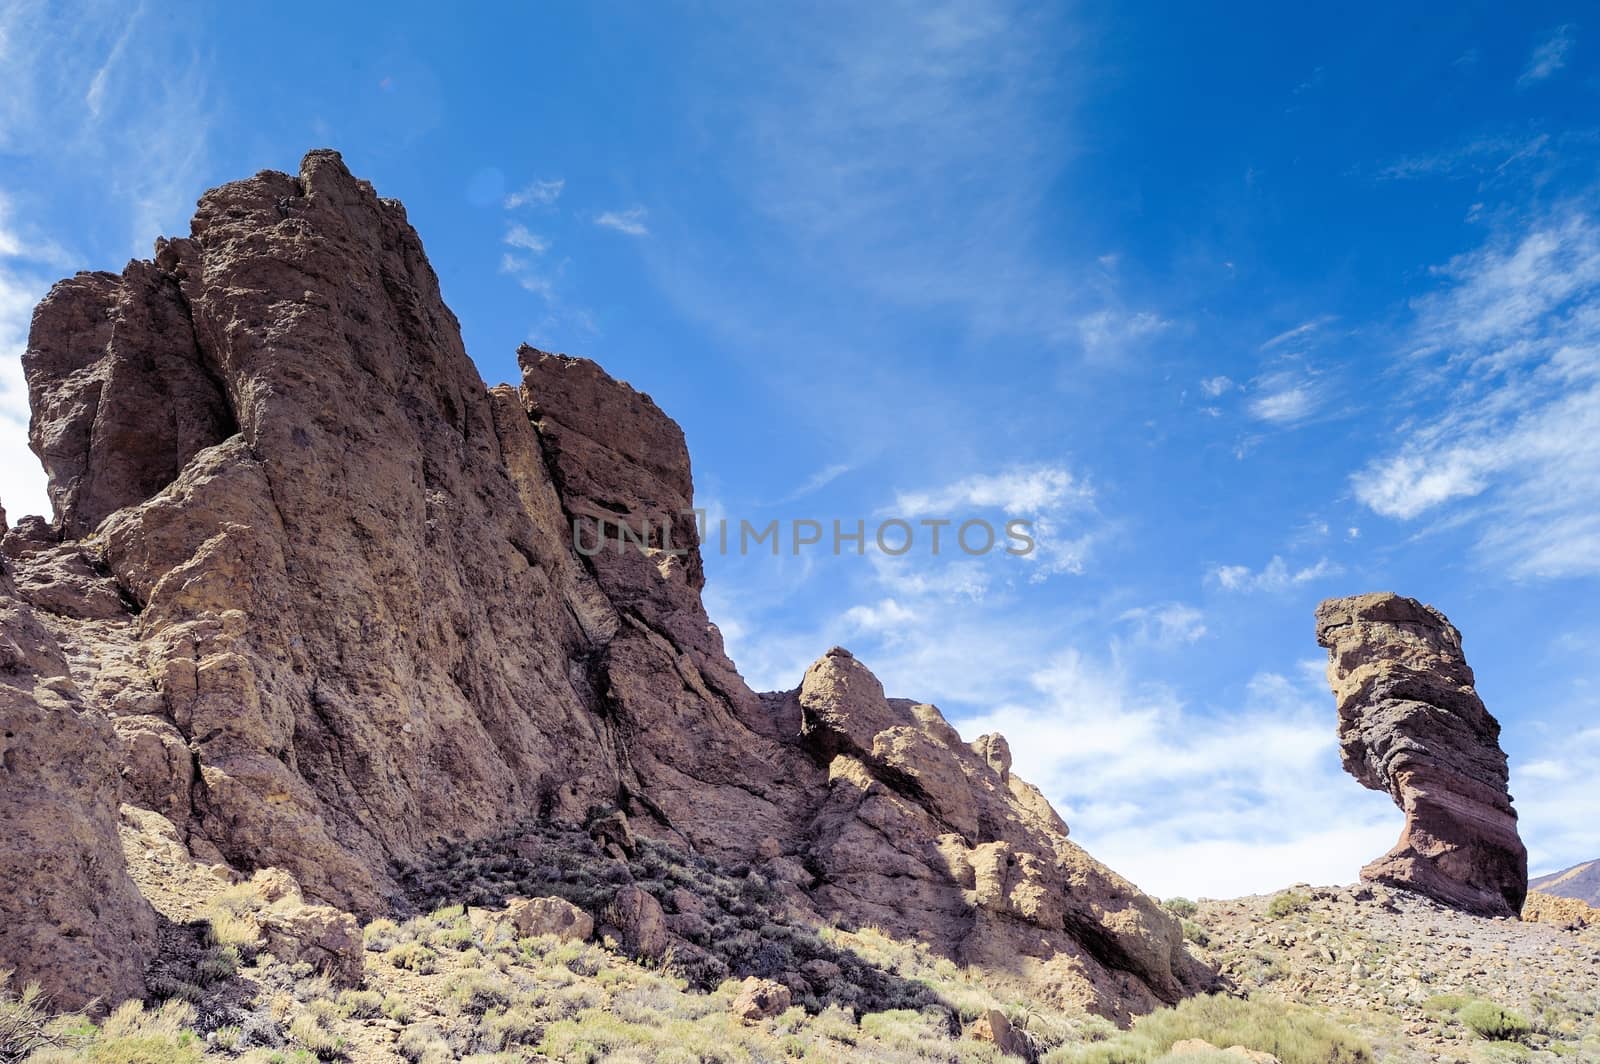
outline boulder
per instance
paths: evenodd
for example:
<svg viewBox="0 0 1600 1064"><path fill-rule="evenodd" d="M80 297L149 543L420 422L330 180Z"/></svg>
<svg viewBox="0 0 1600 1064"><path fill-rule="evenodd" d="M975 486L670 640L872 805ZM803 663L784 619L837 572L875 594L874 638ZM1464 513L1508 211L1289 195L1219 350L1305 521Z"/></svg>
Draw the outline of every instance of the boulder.
<svg viewBox="0 0 1600 1064"><path fill-rule="evenodd" d="M731 1011L736 1018L748 1024L779 1015L790 1007L792 998L790 988L778 981L749 977L744 980L731 1006Z"/></svg>
<svg viewBox="0 0 1600 1064"><path fill-rule="evenodd" d="M1001 1052L1011 1055L1031 1059L1033 1055L1032 1046L1025 1035L1015 1029L1002 1011L992 1008L984 1011L967 1027L967 1036L975 1040L994 1044Z"/></svg>
<svg viewBox="0 0 1600 1064"><path fill-rule="evenodd" d="M1528 887L1527 852L1520 838L1508 783L1507 759L1498 742L1500 728L1475 691L1473 672L1465 661L1460 633L1441 612L1416 600L1385 592L1324 601L1316 610L1316 640L1329 651L1328 678L1337 702L1339 737L1344 768L1366 787L1388 792L1407 817L1397 846L1361 870L1363 879L1421 893L1448 906L1479 915L1513 917L1521 911Z"/></svg>
<svg viewBox="0 0 1600 1064"><path fill-rule="evenodd" d="M670 943L670 935L662 906L653 896L637 886L630 884L621 888L601 914L605 926L614 930L620 948L630 956L657 960L664 955Z"/></svg>
<svg viewBox="0 0 1600 1064"><path fill-rule="evenodd" d="M502 911L489 914L488 922L507 927L519 938L553 935L563 940L586 941L594 932L594 920L588 913L564 899L556 897L510 898Z"/></svg>
<svg viewBox="0 0 1600 1064"><path fill-rule="evenodd" d="M292 904L271 906L258 914L256 918L263 933L265 950L280 960L289 963L307 963L329 975L338 986L359 988L364 976L365 950L361 930L353 916L328 906Z"/></svg>

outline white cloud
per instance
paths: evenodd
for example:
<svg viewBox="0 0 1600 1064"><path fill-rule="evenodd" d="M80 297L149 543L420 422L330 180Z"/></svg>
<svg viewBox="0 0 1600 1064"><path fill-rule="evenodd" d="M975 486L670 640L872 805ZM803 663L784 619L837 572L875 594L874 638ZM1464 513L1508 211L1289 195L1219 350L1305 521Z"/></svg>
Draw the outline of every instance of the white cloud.
<svg viewBox="0 0 1600 1064"><path fill-rule="evenodd" d="M1316 412L1322 400L1315 386L1309 381L1278 377L1272 377L1262 385L1263 392L1249 403L1250 413L1258 419L1281 425L1292 425L1305 420Z"/></svg>
<svg viewBox="0 0 1600 1064"><path fill-rule="evenodd" d="M1518 81L1519 87L1547 79L1566 65L1567 57L1574 43L1572 28L1570 25L1561 27L1536 47Z"/></svg>
<svg viewBox="0 0 1600 1064"><path fill-rule="evenodd" d="M1261 344L1261 350L1266 351L1285 346L1297 346L1299 342L1304 340L1333 320L1332 316L1326 316L1310 320L1274 336Z"/></svg>
<svg viewBox="0 0 1600 1064"><path fill-rule="evenodd" d="M875 604L851 607L844 615L845 621L854 628L865 631L893 636L896 630L913 623L919 619L918 612L902 605L892 598L886 598Z"/></svg>
<svg viewBox="0 0 1600 1064"><path fill-rule="evenodd" d="M929 491L899 493L893 507L900 516L917 517L928 515L951 516L964 507L999 510L1011 514L1026 515L1062 508L1080 508L1092 504L1094 495L1090 487L1064 467L1038 466L1009 470L1003 473L973 475Z"/></svg>
<svg viewBox="0 0 1600 1064"><path fill-rule="evenodd" d="M1215 398L1220 396L1236 387L1235 383L1228 376L1219 375L1204 379L1199 383L1203 393L1208 397Z"/></svg>
<svg viewBox="0 0 1600 1064"><path fill-rule="evenodd" d="M1324 578L1340 574L1343 568L1324 558L1309 566L1293 568L1280 556L1275 556L1261 569L1255 572L1245 565L1214 566L1208 574L1208 580L1226 591L1247 592L1280 592Z"/></svg>
<svg viewBox="0 0 1600 1064"><path fill-rule="evenodd" d="M1519 830L1529 848L1530 871L1535 875L1555 871L1600 856L1600 791L1593 783L1600 775L1600 728L1582 728L1581 722L1593 719L1600 705L1591 697L1587 702L1571 706L1567 716L1580 723L1576 726L1556 726L1553 739L1536 747L1530 760L1511 760L1511 787L1519 817Z"/></svg>
<svg viewBox="0 0 1600 1064"><path fill-rule="evenodd" d="M978 562L948 565L946 574L907 574L907 559L883 559L903 564L889 566L885 571L898 574L898 580L926 583L930 590L946 586L952 591L981 595L990 576L1023 562L1029 581L1039 582L1061 574L1080 574L1102 524L1095 513L1093 488L1066 468L1042 465L969 476L934 489L899 493L884 515L910 521L950 519L956 523L944 532L945 542L953 542L965 520L987 519L997 538L997 548ZM1030 548L1007 536L1007 525L1013 521L1027 522L1023 533L1033 542ZM1028 552L1016 555L1004 553L1009 546ZM975 529L972 543L983 542Z"/></svg>
<svg viewBox="0 0 1600 1064"><path fill-rule="evenodd" d="M649 231L645 223L647 212L643 207L635 207L630 209L604 212L595 217L595 224L632 236L638 237L648 235Z"/></svg>
<svg viewBox="0 0 1600 1064"><path fill-rule="evenodd" d="M1483 561L1520 578L1600 574L1600 515L1593 503L1600 495L1600 227L1584 212L1566 212L1538 220L1521 233L1493 237L1483 248L1457 257L1438 271L1442 289L1417 302L1410 403L1401 407L1400 443L1352 477L1357 499L1376 513L1406 521L1429 515L1474 527Z"/></svg>
<svg viewBox="0 0 1600 1064"><path fill-rule="evenodd" d="M1132 623L1140 641L1169 647L1196 642L1207 634L1204 613L1199 609L1180 603L1169 603L1159 606L1135 608L1124 612L1119 619Z"/></svg>
<svg viewBox="0 0 1600 1064"><path fill-rule="evenodd" d="M1170 323L1155 314L1148 312L1127 312L1106 308L1091 313L1079 319L1078 326L1083 353L1092 361L1105 364L1120 362L1142 341L1167 329Z"/></svg>
<svg viewBox="0 0 1600 1064"><path fill-rule="evenodd" d="M560 196L564 188L564 179L537 180L522 189L506 196L503 202L504 209L514 210L531 205L548 205L554 203Z"/></svg>
<svg viewBox="0 0 1600 1064"><path fill-rule="evenodd" d="M509 226L503 238L503 242L509 246L525 250L537 255L545 252L551 244L545 237L533 233L526 226L519 223L515 223Z"/></svg>
<svg viewBox="0 0 1600 1064"><path fill-rule="evenodd" d="M852 471L854 467L847 463L834 463L814 472L792 491L778 501L783 502L790 502L810 495L820 490L840 477Z"/></svg>
<svg viewBox="0 0 1600 1064"><path fill-rule="evenodd" d="M1299 880L1332 883L1353 882L1360 866L1392 845L1401 819L1387 796L1365 791L1341 771L1328 695L1270 672L1254 677L1238 707L1201 712L1159 685L1142 685L1074 650L1065 650L1031 673L1029 691L988 713L958 721L964 735L999 730L1010 740L1018 774L1042 787L1088 850L1145 889L1164 895L1234 896L1277 889Z"/></svg>

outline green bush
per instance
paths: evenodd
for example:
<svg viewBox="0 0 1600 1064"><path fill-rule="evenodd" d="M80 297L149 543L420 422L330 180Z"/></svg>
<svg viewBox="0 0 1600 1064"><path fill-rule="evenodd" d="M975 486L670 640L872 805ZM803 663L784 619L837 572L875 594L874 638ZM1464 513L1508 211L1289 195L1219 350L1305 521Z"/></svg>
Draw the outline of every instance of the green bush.
<svg viewBox="0 0 1600 1064"><path fill-rule="evenodd" d="M1532 1032L1532 1023L1519 1013L1489 1001L1479 999L1471 1001L1460 1008L1456 1015L1459 1021L1480 1036L1491 1041L1520 1041Z"/></svg>
<svg viewBox="0 0 1600 1064"><path fill-rule="evenodd" d="M407 969L422 974L429 974L437 969L438 956L434 951L417 942L409 942L389 950L386 955L393 967Z"/></svg>
<svg viewBox="0 0 1600 1064"><path fill-rule="evenodd" d="M1193 901L1183 896L1175 896L1164 901L1163 906L1169 913L1180 918L1188 918L1194 916L1198 911L1198 905Z"/></svg>
<svg viewBox="0 0 1600 1064"><path fill-rule="evenodd" d="M1298 913L1306 911L1310 908L1311 898L1307 895L1293 891L1284 891L1274 896L1267 906L1266 914L1269 919L1276 920Z"/></svg>

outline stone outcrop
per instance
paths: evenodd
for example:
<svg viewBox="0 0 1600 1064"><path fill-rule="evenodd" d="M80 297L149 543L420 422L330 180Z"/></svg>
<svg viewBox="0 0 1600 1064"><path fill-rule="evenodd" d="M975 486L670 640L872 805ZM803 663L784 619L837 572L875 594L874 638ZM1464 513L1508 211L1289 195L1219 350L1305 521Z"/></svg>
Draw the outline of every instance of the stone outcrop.
<svg viewBox="0 0 1600 1064"><path fill-rule="evenodd" d="M586 361L523 348L521 386L483 386L404 209L350 174L335 152L311 152L296 175L266 172L205 194L187 237L159 242L154 261L60 282L37 309L24 362L35 412L30 437L48 472L55 520L26 519L6 539L7 644L20 647L2 677L33 776L0 798L21 822L58 809L70 839L40 831L38 843L81 853L92 873L59 887L84 926L40 922L23 901L57 882L23 848L5 855L8 892L0 901L0 962L41 969L58 948L83 955L85 995L132 991L145 946L137 903L115 849L118 802L170 823L175 842L206 868L287 870L309 901L366 917L405 908L398 874L448 841L488 838L529 817L589 829L624 855L637 835L748 863L790 912L871 923L1120 1019L1209 986L1213 975L1186 952L1176 920L1076 846L1041 793L1014 775L1003 737L965 744L933 705L892 698L848 651L829 651L792 692L756 695L738 674L705 610L689 460L681 431L650 399ZM597 916L645 954L671 939L664 912L637 900Z"/></svg>
<svg viewBox="0 0 1600 1064"><path fill-rule="evenodd" d="M1507 758L1499 746L1499 725L1475 692L1473 672L1464 659L1460 634L1439 610L1388 592L1324 601L1316 610L1316 639L1330 654L1328 677L1337 701L1342 763L1367 788L1388 792L1407 817L1401 839L1390 852L1362 869L1363 879L1419 892L1440 902L1475 914L1515 917L1521 910L1528 886L1526 850L1518 835L1516 814L1508 790Z"/></svg>

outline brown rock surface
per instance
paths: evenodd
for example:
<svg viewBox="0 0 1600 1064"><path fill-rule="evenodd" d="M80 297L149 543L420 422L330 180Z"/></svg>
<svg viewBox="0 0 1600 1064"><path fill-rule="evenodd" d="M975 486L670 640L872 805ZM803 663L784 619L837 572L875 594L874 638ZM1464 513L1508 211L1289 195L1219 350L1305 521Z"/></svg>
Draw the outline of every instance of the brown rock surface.
<svg viewBox="0 0 1600 1064"><path fill-rule="evenodd" d="M1012 774L1003 737L965 744L934 706L886 697L873 674L842 649L823 656L794 692L756 696L738 675L704 609L689 460L680 429L648 398L584 360L522 349L522 387L483 387L403 208L350 175L335 152L316 151L295 176L266 172L205 194L188 237L160 242L155 261L59 283L37 310L25 366L35 407L30 436L50 475L55 525L25 521L4 540L19 596L6 634L38 632L32 663L3 673L21 705L64 711L39 689L81 691L39 755L48 763L76 744L87 753L37 789L70 797L86 855L98 830L110 839L81 935L107 966L87 990L119 995L142 952L116 847L116 764L127 801L171 821L176 843L205 864L287 869L311 901L369 916L406 904L394 875L449 840L494 837L528 816L578 827L612 806L621 811L612 845L651 835L752 864L788 911L870 923L1118 1018L1210 985L1212 974L1186 952L1176 920L1076 846L1040 792ZM647 954L673 944L662 912L640 903L607 918ZM31 916L1 935L0 962L41 950ZM51 807L9 787L3 799L24 818ZM52 875L9 853L20 889Z"/></svg>
<svg viewBox="0 0 1600 1064"><path fill-rule="evenodd" d="M1406 815L1405 831L1392 851L1362 869L1362 878L1415 891L1465 911L1488 916L1516 916L1527 892L1527 858L1508 791L1507 760L1498 743L1499 725L1477 696L1458 632L1438 610L1392 593L1374 593L1322 602L1316 613L1317 640L1331 653L1327 674L1338 704L1340 751L1346 769L1368 788L1387 791Z"/></svg>
<svg viewBox="0 0 1600 1064"><path fill-rule="evenodd" d="M108 721L90 708L72 677L63 650L13 584L11 558L0 559L0 968L14 968L18 986L36 980L57 1005L78 1008L97 996L118 999L144 994L144 961L155 940L155 915L132 882L120 858L116 740Z"/></svg>

